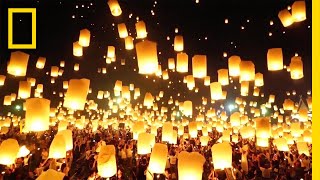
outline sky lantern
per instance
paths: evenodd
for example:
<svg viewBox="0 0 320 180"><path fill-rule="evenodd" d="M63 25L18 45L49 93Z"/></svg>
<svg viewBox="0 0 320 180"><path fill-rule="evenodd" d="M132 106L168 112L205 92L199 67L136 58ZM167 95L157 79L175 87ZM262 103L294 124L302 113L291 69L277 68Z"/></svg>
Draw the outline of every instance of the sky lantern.
<svg viewBox="0 0 320 180"><path fill-rule="evenodd" d="M173 58L169 58L168 61L168 69L173 70L175 69L175 59Z"/></svg>
<svg viewBox="0 0 320 180"><path fill-rule="evenodd" d="M193 101L185 101L183 104L183 112L185 116L192 116L193 109L192 102Z"/></svg>
<svg viewBox="0 0 320 180"><path fill-rule="evenodd" d="M292 17L295 22L300 22L306 20L306 6L305 1L297 0L299 1L295 1L292 5Z"/></svg>
<svg viewBox="0 0 320 180"><path fill-rule="evenodd" d="M282 70L283 68L283 57L282 48L272 48L268 50L267 55L267 60L268 70L271 71L275 71Z"/></svg>
<svg viewBox="0 0 320 180"><path fill-rule="evenodd" d="M268 138L264 138L258 137L257 136L256 141L257 146L262 147L264 148L269 147L269 139Z"/></svg>
<svg viewBox="0 0 320 180"><path fill-rule="evenodd" d="M25 145L24 145L20 147L19 150L18 155L17 153L17 158L24 157L25 157L30 154L30 150L27 149Z"/></svg>
<svg viewBox="0 0 320 180"><path fill-rule="evenodd" d="M240 75L240 66L241 58L238 56L232 56L230 57L229 57L228 61L228 65L229 75L233 77L236 77Z"/></svg>
<svg viewBox="0 0 320 180"><path fill-rule="evenodd" d="M245 126L241 128L240 131L241 137L245 139L254 138L255 134L255 129L253 127L249 126Z"/></svg>
<svg viewBox="0 0 320 180"><path fill-rule="evenodd" d="M132 129L133 134L133 138L134 140L138 140L138 135L141 133L146 132L144 125L144 121L138 121L134 123Z"/></svg>
<svg viewBox="0 0 320 180"><path fill-rule="evenodd" d="M299 115L299 121L302 122L307 122L308 120L308 109L302 109L302 108L298 111Z"/></svg>
<svg viewBox="0 0 320 180"><path fill-rule="evenodd" d="M43 69L45 65L46 61L46 58L44 57L39 57L36 63L36 68L41 69Z"/></svg>
<svg viewBox="0 0 320 180"><path fill-rule="evenodd" d="M146 40L141 42L136 43L136 50L138 62L139 72L141 74L152 74L156 72L158 68L158 62L157 49L157 45L156 43L151 41Z"/></svg>
<svg viewBox="0 0 320 180"><path fill-rule="evenodd" d="M287 27L291 25L292 23L293 25L294 19L290 13L287 9L285 9L281 10L278 14L278 16L280 20L284 27Z"/></svg>
<svg viewBox="0 0 320 180"><path fill-rule="evenodd" d="M275 95L270 94L269 97L268 103L269 102L270 103L274 103L275 101Z"/></svg>
<svg viewBox="0 0 320 180"><path fill-rule="evenodd" d="M11 95L6 95L8 96L4 96L4 100L3 105L7 106L11 105Z"/></svg>
<svg viewBox="0 0 320 180"><path fill-rule="evenodd" d="M188 124L189 133L191 138L196 138L198 133L197 126L197 122L193 121Z"/></svg>
<svg viewBox="0 0 320 180"><path fill-rule="evenodd" d="M111 59L111 63L112 62L114 61L116 56L115 53L115 47L113 46L108 46L107 49L107 58Z"/></svg>
<svg viewBox="0 0 320 180"><path fill-rule="evenodd" d="M8 75L9 74L16 76L25 76L27 71L28 62L29 58L30 55L20 51L14 51L16 52L11 52L10 58L7 68Z"/></svg>
<svg viewBox="0 0 320 180"><path fill-rule="evenodd" d="M206 55L197 55L193 56L192 60L192 64L193 76L196 78L203 78L207 76L207 59Z"/></svg>
<svg viewBox="0 0 320 180"><path fill-rule="evenodd" d="M297 142L297 147L299 155L304 154L307 156L310 156L309 148L307 144L307 142Z"/></svg>
<svg viewBox="0 0 320 180"><path fill-rule="evenodd" d="M288 144L286 139L284 138L277 138L279 139L274 139L273 142L279 151L281 151L288 152L289 150Z"/></svg>
<svg viewBox="0 0 320 180"><path fill-rule="evenodd" d="M108 0L108 5L110 9L112 15L116 17L121 15L122 13L121 7L120 6L117 0Z"/></svg>
<svg viewBox="0 0 320 180"><path fill-rule="evenodd" d="M130 50L134 49L133 38L131 36L127 36L126 38L125 36L125 48L126 50Z"/></svg>
<svg viewBox="0 0 320 180"><path fill-rule="evenodd" d="M137 39L142 39L147 37L146 25L145 25L144 21L139 21L135 24L137 35Z"/></svg>
<svg viewBox="0 0 320 180"><path fill-rule="evenodd" d="M290 130L293 137L300 137L302 135L303 131L301 128L300 123L301 122L294 122L290 124Z"/></svg>
<svg viewBox="0 0 320 180"><path fill-rule="evenodd" d="M26 81L20 81L19 84L18 97L23 98L21 99L26 99L30 97L31 90L31 86L30 82Z"/></svg>
<svg viewBox="0 0 320 180"><path fill-rule="evenodd" d="M253 62L251 61L241 61L240 64L240 82L245 81L253 81L255 78L255 66Z"/></svg>
<svg viewBox="0 0 320 180"><path fill-rule="evenodd" d="M74 110L83 110L86 102L87 96L89 91L90 81L89 79L71 79L69 82L69 86L65 96L63 106Z"/></svg>
<svg viewBox="0 0 320 180"><path fill-rule="evenodd" d="M151 154L149 153L151 153L152 143L151 145L152 141L152 137L153 138L151 134L143 132L138 135L137 146L137 153L141 155Z"/></svg>
<svg viewBox="0 0 320 180"><path fill-rule="evenodd" d="M235 112L231 114L230 119L231 126L236 127L240 126L240 113L239 112Z"/></svg>
<svg viewBox="0 0 320 180"><path fill-rule="evenodd" d="M169 75L167 70L164 70L162 73L163 80L168 80L169 79Z"/></svg>
<svg viewBox="0 0 320 180"><path fill-rule="evenodd" d="M289 111L294 109L294 102L290 99L285 99L283 104L283 108L284 110L288 110Z"/></svg>
<svg viewBox="0 0 320 180"><path fill-rule="evenodd" d="M66 153L67 149L66 148L66 144L64 136L61 134L56 134L52 142L51 143L49 150L49 158L59 159L62 158L66 158Z"/></svg>
<svg viewBox="0 0 320 180"><path fill-rule="evenodd" d="M253 92L253 96L258 97L260 92L260 89L257 87L255 87Z"/></svg>
<svg viewBox="0 0 320 180"><path fill-rule="evenodd" d="M52 66L51 69L51 77L58 77L59 67L56 66Z"/></svg>
<svg viewBox="0 0 320 180"><path fill-rule="evenodd" d="M208 136L201 136L200 138L201 146L207 146L210 139L210 137Z"/></svg>
<svg viewBox="0 0 320 180"><path fill-rule="evenodd" d="M76 42L74 42L73 45L73 55L77 57L81 57L83 54L83 49L81 45L80 45L78 41Z"/></svg>
<svg viewBox="0 0 320 180"><path fill-rule="evenodd" d="M303 63L301 59L301 57L297 56L295 56L291 58L290 67L290 72L291 78L295 80L300 79L304 77L303 70Z"/></svg>
<svg viewBox="0 0 320 180"><path fill-rule="evenodd" d="M166 161L167 163L168 150L167 145L159 143L156 143L153 148L152 151L150 158L149 166L149 170L153 173L162 174L165 172Z"/></svg>
<svg viewBox="0 0 320 180"><path fill-rule="evenodd" d="M170 142L172 138L173 134L173 126L171 122L165 122L162 127L162 141L165 142Z"/></svg>
<svg viewBox="0 0 320 180"><path fill-rule="evenodd" d="M64 138L66 146L66 150L68 151L73 149L73 144L72 131L70 130L61 130L63 131L59 131L58 134L62 134Z"/></svg>
<svg viewBox="0 0 320 180"><path fill-rule="evenodd" d="M20 148L17 140L13 139L10 138L3 141L2 142L0 146L0 164L5 165L9 165L7 166L14 164L18 154Z"/></svg>
<svg viewBox="0 0 320 180"><path fill-rule="evenodd" d="M188 72L188 55L185 53L177 53L177 64L176 68L177 72L183 73Z"/></svg>
<svg viewBox="0 0 320 180"><path fill-rule="evenodd" d="M180 52L184 50L184 45L183 36L179 35L176 35L174 39L174 50L178 52Z"/></svg>
<svg viewBox="0 0 320 180"><path fill-rule="evenodd" d="M79 42L78 40L80 46L84 47L88 47L90 43L90 31L87 29L82 29L80 32L79 38Z"/></svg>
<svg viewBox="0 0 320 180"><path fill-rule="evenodd" d="M210 76L206 76L204 80L204 85L206 86L210 86L210 82L211 84L210 80Z"/></svg>
<svg viewBox="0 0 320 180"><path fill-rule="evenodd" d="M211 99L213 100L217 100L221 99L222 95L222 87L220 83L218 82L212 82L210 85Z"/></svg>
<svg viewBox="0 0 320 180"><path fill-rule="evenodd" d="M271 119L267 118L263 117L264 118L255 118L256 126L256 136L260 138L269 138L271 134L271 125L269 121Z"/></svg>
<svg viewBox="0 0 320 180"><path fill-rule="evenodd" d="M36 180L49 180L47 179L54 180L63 180L65 176L65 174L61 172L49 168L47 171L42 171L41 173Z"/></svg>
<svg viewBox="0 0 320 180"><path fill-rule="evenodd" d="M153 105L154 98L151 93L148 93L148 91L145 95L144 101L143 105L147 107L147 108L151 108Z"/></svg>
<svg viewBox="0 0 320 180"><path fill-rule="evenodd" d="M193 76L194 75L189 75L186 77L187 85L188 89L191 90L195 87L195 80Z"/></svg>
<svg viewBox="0 0 320 180"><path fill-rule="evenodd" d="M127 28L125 23L122 23L118 24L118 30L119 36L120 38L124 38L128 37L128 33Z"/></svg>
<svg viewBox="0 0 320 180"><path fill-rule="evenodd" d="M229 80L228 69L219 69L218 72L218 82L220 82L222 86L229 85Z"/></svg>
<svg viewBox="0 0 320 180"><path fill-rule="evenodd" d="M232 149L231 145L227 142L223 142L223 143L214 144L211 149L212 153L212 159L215 171L216 170L223 170L226 168L231 168L232 166Z"/></svg>
<svg viewBox="0 0 320 180"><path fill-rule="evenodd" d="M102 145L99 152L97 160L97 164L98 174L103 178L109 178L113 176L117 173L116 152L115 147L114 145Z"/></svg>
<svg viewBox="0 0 320 180"><path fill-rule="evenodd" d="M249 88L249 82L247 81L242 81L241 84L241 88L240 93L241 91L241 96L248 96Z"/></svg>
<svg viewBox="0 0 320 180"><path fill-rule="evenodd" d="M3 86L5 82L6 76L4 75L0 75L0 86Z"/></svg>
<svg viewBox="0 0 320 180"><path fill-rule="evenodd" d="M185 151L183 151L179 153L178 158L178 169L179 179L185 179L200 180L202 179L203 169L203 164L205 163L205 159L202 155L197 152L193 152L189 153Z"/></svg>
<svg viewBox="0 0 320 180"><path fill-rule="evenodd" d="M36 131L34 132L40 131L44 131L49 129L50 106L50 100L42 98L31 98L26 100L26 108L25 125L24 127L26 131Z"/></svg>

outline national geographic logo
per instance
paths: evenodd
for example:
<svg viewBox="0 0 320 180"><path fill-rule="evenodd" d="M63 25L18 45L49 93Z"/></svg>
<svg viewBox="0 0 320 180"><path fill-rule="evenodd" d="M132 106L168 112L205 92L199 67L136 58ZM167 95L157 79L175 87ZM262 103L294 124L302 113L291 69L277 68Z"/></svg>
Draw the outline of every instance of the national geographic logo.
<svg viewBox="0 0 320 180"><path fill-rule="evenodd" d="M8 8L8 49L36 49L36 8ZM14 35L13 30L13 15L16 13L30 13L31 15L32 24L31 29L32 27L31 34L31 44L14 44L13 39L14 38L13 35Z"/></svg>

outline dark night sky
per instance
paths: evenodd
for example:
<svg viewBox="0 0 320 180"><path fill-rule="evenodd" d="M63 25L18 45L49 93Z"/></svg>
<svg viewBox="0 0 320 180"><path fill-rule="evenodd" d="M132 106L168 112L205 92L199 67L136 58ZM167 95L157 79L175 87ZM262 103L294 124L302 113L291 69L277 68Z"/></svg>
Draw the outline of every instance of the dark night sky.
<svg viewBox="0 0 320 180"><path fill-rule="evenodd" d="M165 69L168 57L177 57L172 45L175 34L174 29L179 28L179 34L183 35L185 52L189 55L189 74L191 74L191 57L196 54L207 54L208 66L208 73L211 77L211 81L217 81L217 70L221 68L228 68L227 59L232 55L239 55L244 60L252 60L255 64L256 71L264 74L265 85L262 90L267 96L275 93L278 97L278 104L282 104L286 91L296 90L298 94L306 95L307 90L311 90L311 0L306 0L307 12L307 21L296 23L287 28L283 27L277 15L279 11L292 4L294 0L222 0L218 1L212 0L200 0L199 5L193 0L158 0L155 6L155 1L147 0L119 0L122 11L121 17L112 17L106 0L79 1L71 0L8 0L0 1L1 15L0 74L6 74L6 67L12 50L7 50L7 8L20 7L37 7L37 50L22 50L30 55L27 77L35 77L38 83L44 83L44 98L54 99L59 95L52 95L52 90L60 91L62 87L62 81L72 78L90 78L93 92L88 99L95 97L98 90L112 90L116 80L122 80L126 86L133 83L142 90L142 95L147 90L154 93L163 90L175 98L178 91L187 97L178 100L187 100L188 98L198 100L204 95L210 100L210 93L209 88L203 86L203 81L195 81L200 88L199 94L187 91L186 84L178 83L178 79L182 79L182 75L175 73L168 74L175 82L172 89L168 91L168 81L163 81L156 77L156 84L133 71L136 66L136 60L132 59L135 54L135 49L130 52L124 50L124 43L119 37L116 25L125 22L130 33L135 37L135 24L137 16L146 23L148 34L148 39L158 43L159 60ZM275 72L267 71L267 62L266 57L268 48L283 47L284 59L284 64L289 65L291 57L297 52L302 58L304 65L304 78L300 80L291 80L290 75L286 70ZM78 39L79 31L84 28L91 30L91 42L89 47L84 49L84 57L77 58L72 55L72 43ZM8 74L5 86L0 87L0 104L2 104L4 96L13 93L17 93L18 82L26 78L14 78ZM45 74L54 65L58 66L61 60L66 60L65 74L57 79L55 84L50 84L50 76ZM30 28L30 17L25 16L17 19L22 19L22 23L15 19L14 26L21 27L17 32L25 35L20 37L20 41L28 41ZM108 66L102 56L106 54L108 45L116 45L117 62ZM34 67L38 56L43 56L47 58L45 70L39 70ZM107 75L98 74L96 69L107 66ZM235 97L233 85L223 89L227 89L230 97ZM73 72L74 63L80 63L80 72ZM122 58L126 59L127 66L119 66ZM223 52L227 52L229 57L223 58ZM226 18L230 21L227 25L223 22ZM274 23L273 27L269 25L271 19ZM156 14L151 16L151 9ZM291 100L298 98L290 96ZM268 33L273 32L270 38ZM57 101L52 103L57 106ZM132 18L128 17L132 12ZM116 71L112 68L116 66ZM170 40L165 39L169 36Z"/></svg>

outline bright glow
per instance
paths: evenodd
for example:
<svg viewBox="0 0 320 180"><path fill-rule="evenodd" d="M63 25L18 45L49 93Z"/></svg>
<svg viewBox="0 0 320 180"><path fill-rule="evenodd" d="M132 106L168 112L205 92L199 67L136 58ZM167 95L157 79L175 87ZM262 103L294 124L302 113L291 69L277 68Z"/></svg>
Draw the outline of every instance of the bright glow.
<svg viewBox="0 0 320 180"><path fill-rule="evenodd" d="M15 108L17 110L21 110L21 106L20 105L16 105Z"/></svg>
<svg viewBox="0 0 320 180"><path fill-rule="evenodd" d="M228 107L231 112L234 108L235 108L233 104L230 104Z"/></svg>

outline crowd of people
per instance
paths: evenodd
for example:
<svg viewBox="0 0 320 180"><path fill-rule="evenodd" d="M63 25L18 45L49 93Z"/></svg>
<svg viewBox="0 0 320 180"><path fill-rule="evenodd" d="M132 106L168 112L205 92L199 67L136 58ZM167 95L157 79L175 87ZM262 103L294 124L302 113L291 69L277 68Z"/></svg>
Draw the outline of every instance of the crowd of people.
<svg viewBox="0 0 320 180"><path fill-rule="evenodd" d="M19 129L15 128L11 129L7 134L1 136L0 141L10 138L17 139L19 143L27 146L31 153L26 157L17 159L15 164L8 166L0 165L1 179L6 180L30 180L37 179L41 173L51 169L64 173L64 179L80 180L85 179L91 180L100 179L104 179L99 176L97 168L97 161L98 153L96 149L103 144L115 146L116 150L117 172L115 176L109 179L134 179L141 180L146 179L148 163L150 159L150 155L137 155L137 141L132 138L132 134L129 130L121 128L115 131L111 127L107 129L100 129L96 132L92 132L89 128L81 130L75 128L71 128L73 133L73 150L67 152L67 157L64 159L52 159L48 158L50 144L57 131L57 127L51 127L49 131L38 133L19 133ZM153 179L179 179L178 168L177 164L179 163L178 155L181 151L194 152L198 152L205 157L202 179L214 180L215 179L223 180L228 179L249 179L299 180L303 179L306 180L311 179L312 169L312 155L299 154L295 145L290 146L290 151L286 152L278 151L270 138L270 143L269 148L261 148L256 145L254 139L249 140L239 138L238 144L230 142L232 149L232 167L224 170L215 170L212 161L212 156L211 147L216 143L222 134L214 129L209 134L211 139L207 146L201 146L199 138L193 138L185 139L182 137L177 139L177 145L168 144L168 157L165 172L164 174L152 174ZM161 142L161 128L159 128L156 138L156 142ZM312 147L310 146L310 152ZM247 148L242 147L247 146Z"/></svg>

